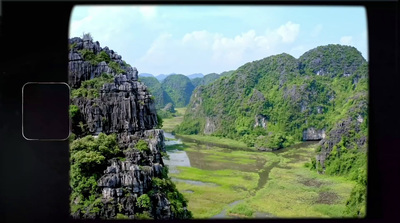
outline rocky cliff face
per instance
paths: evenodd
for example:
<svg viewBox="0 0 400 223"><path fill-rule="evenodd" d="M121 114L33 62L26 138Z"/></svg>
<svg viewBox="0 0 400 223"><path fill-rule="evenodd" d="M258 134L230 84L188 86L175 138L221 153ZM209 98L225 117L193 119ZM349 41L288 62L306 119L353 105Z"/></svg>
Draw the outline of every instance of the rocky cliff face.
<svg viewBox="0 0 400 223"><path fill-rule="evenodd" d="M99 42L94 42L90 39L84 39L76 37L69 40L70 47L69 58L69 85L74 88L79 87L82 81L89 80L99 76L103 73L107 73L115 75L119 74L119 72L109 66L111 65L105 61L101 61L97 64L94 64L89 61L85 61L84 58L80 52L84 50L92 51L95 56L102 52L106 53L110 59L110 61L114 62L120 66L123 71L122 73L127 75L128 79L132 77L133 80L138 80L138 73L136 69L129 66L122 60L122 57L112 50L107 47L101 49Z"/></svg>
<svg viewBox="0 0 400 223"><path fill-rule="evenodd" d="M133 134L138 131L147 130L152 129L157 126L157 116L153 100L147 89L147 87L133 78L129 79L124 75L120 74L115 76L114 83L105 84L101 90L99 98L92 98L80 97L72 99L72 104L77 105L81 113L90 133L95 135L101 132L108 134L116 132L122 143L125 135Z"/></svg>
<svg viewBox="0 0 400 223"><path fill-rule="evenodd" d="M137 138L146 139L150 147L148 152L139 151L134 149L129 149L124 152L126 161L122 161L117 159L110 159L110 164L104 172L104 174L98 181L98 186L102 188L102 194L104 205L100 213L102 213L104 218L113 218L116 214L114 210L118 208L117 212L134 219L135 208L138 208L136 204L140 196L147 194L153 189L153 177L162 178L165 173L164 166L159 152L164 151L164 140L162 130L146 130L143 135L144 137L137 136ZM152 204L149 211L155 219L170 219L175 217L171 209L170 203L165 194L161 192L156 192L152 197Z"/></svg>
<svg viewBox="0 0 400 223"><path fill-rule="evenodd" d="M316 129L312 127L303 131L303 141L318 141L324 138L325 138L325 131L324 129L320 130L316 130Z"/></svg>
<svg viewBox="0 0 400 223"><path fill-rule="evenodd" d="M343 141L345 146L350 149L357 149L361 151L367 151L367 134L366 130L367 122L366 124L368 106L367 99L367 93L365 92L355 96L349 100L354 100L353 105L349 110L347 116L339 121L329 132L326 137L319 142L320 147L320 151L316 157L317 162L320 163L322 168L324 169L326 165L325 164L326 159L327 159L335 146L339 144L339 142Z"/></svg>
<svg viewBox="0 0 400 223"><path fill-rule="evenodd" d="M172 206L168 193L177 193L167 175L168 171L163 162L162 155L165 150L163 130L156 128L158 123L154 100L144 84L139 82L136 68L132 68L124 62L119 55L106 47L102 49L98 42L94 42L90 39L73 38L69 41L72 46L69 65L70 69L69 78L71 87L76 90L83 82L100 76L104 73L113 75L114 83L105 83L98 92L98 97L79 96L71 99L71 104L78 106L80 125L87 127L82 136L89 134L96 136L101 133L110 134L116 134L119 147L123 151L124 159L115 157L109 160L109 165L102 176L98 176L97 184L99 193L90 195L99 198L85 209L79 209L71 213L74 218L111 219L123 217L132 219L144 217L139 214L147 213L145 217L160 219L189 218L191 213L186 210L186 204L179 204L181 209L178 214L176 200ZM110 61L101 61L93 65L94 58L104 51L109 57ZM88 62L82 55L84 49L88 50L94 54ZM169 187L161 187L154 182L161 181L168 182ZM140 143L145 144L145 148L139 147ZM108 65L114 63L112 68ZM115 64L119 65L116 70Z"/></svg>

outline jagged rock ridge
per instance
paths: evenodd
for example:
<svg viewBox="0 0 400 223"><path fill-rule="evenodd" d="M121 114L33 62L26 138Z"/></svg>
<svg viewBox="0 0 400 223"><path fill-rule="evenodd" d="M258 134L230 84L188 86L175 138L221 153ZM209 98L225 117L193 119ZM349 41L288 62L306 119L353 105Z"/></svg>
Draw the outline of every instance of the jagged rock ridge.
<svg viewBox="0 0 400 223"><path fill-rule="evenodd" d="M154 178L168 180L167 171L162 159L162 154L165 150L163 130L156 128L158 123L154 100L144 84L138 81L138 73L136 69L126 64L119 55L105 47L103 50L98 42L93 42L91 38L74 38L69 40L71 46L69 68L69 83L73 89L79 88L82 82L98 77L104 73L114 75L114 83L107 83L103 85L97 98L87 97L82 96L71 99L71 104L79 108L79 120L81 125L86 127L86 134L97 135L101 133L117 135L117 141L125 156L124 161L114 157L109 161L109 165L102 176L98 180L97 185L101 191L100 196L102 204L100 210L95 211L89 207L85 210L80 209L72 214L73 218L112 219L122 215L131 219L136 218L136 213L144 208L137 205L142 194L150 198L149 211L151 218L158 219L190 218L190 214L185 205L179 217L173 211L165 190L154 184ZM95 65L90 61L84 61L81 49L86 49L97 55L104 51L110 58L110 62L102 61ZM112 62L118 63L121 69L119 73L107 65ZM143 140L147 146L148 150L141 150L136 147Z"/></svg>
<svg viewBox="0 0 400 223"><path fill-rule="evenodd" d="M115 75L120 74L109 66L109 63L102 61L94 66L90 61L85 61L82 55L79 51L84 50L88 50L92 52L96 55L103 51L109 56L110 60L118 64L123 70L122 74L126 74L128 78L132 76L134 80L138 80L138 73L136 69L126 64L122 59L122 57L112 50L107 47L101 48L98 41L94 42L88 38L83 39L78 37L76 37L69 40L69 44L72 46L69 53L69 85L73 88L79 87L82 81L89 80L99 76L103 73L107 73Z"/></svg>
<svg viewBox="0 0 400 223"><path fill-rule="evenodd" d="M135 78L127 79L126 75L115 75L115 79L114 83L105 84L101 90L99 98L90 99L85 97L72 98L72 104L77 105L79 108L84 120L88 127L89 132L92 134L97 134L101 132L108 134L116 132L121 140L123 135L132 134L140 130L147 130L152 129L158 125L157 116L154 104L154 102L145 85L139 82L133 79Z"/></svg>

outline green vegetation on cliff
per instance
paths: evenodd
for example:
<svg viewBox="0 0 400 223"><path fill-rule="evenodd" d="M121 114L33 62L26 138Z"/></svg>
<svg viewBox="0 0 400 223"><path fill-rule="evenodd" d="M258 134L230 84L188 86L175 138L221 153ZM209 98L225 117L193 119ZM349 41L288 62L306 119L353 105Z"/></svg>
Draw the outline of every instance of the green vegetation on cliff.
<svg viewBox="0 0 400 223"><path fill-rule="evenodd" d="M139 80L145 84L148 88L149 89L151 94L155 97L155 105L157 110L158 110L164 107L164 106L172 101L170 97L164 90L162 87L161 83L154 77L140 77Z"/></svg>
<svg viewBox="0 0 400 223"><path fill-rule="evenodd" d="M179 74L175 75L171 75L164 79L162 83L162 87L167 93L170 97L173 102L175 107L184 107L189 103L190 97L195 87L187 76Z"/></svg>
<svg viewBox="0 0 400 223"><path fill-rule="evenodd" d="M99 179L104 174L104 170L107 169L108 161L113 158L121 160L125 159L122 151L118 146L116 134L108 135L100 133L97 138L91 136L87 136L72 141L70 147L70 160L71 164L70 175L70 186L72 191L70 197L71 212L74 216L77 212L81 212L85 216L99 216L107 208L102 201L101 187L98 186ZM176 188L174 184L168 176L168 168L165 166L161 177L153 177L151 190L138 197L134 207L131 207L135 214L135 218L140 219L151 219L150 213L155 205L153 202L160 193L164 193L171 204L171 209L175 218L191 218L191 212L186 210L187 201L183 196ZM150 150L146 141L140 139L133 149L124 150L135 150L141 153L149 154ZM118 210L115 218L129 218ZM133 195L124 191L126 198Z"/></svg>
<svg viewBox="0 0 400 223"><path fill-rule="evenodd" d="M92 65L96 65L103 61L104 61L107 63L111 62L110 61L110 58L108 54L106 52L102 51L100 53L96 54L92 51L88 49L83 49L78 51L82 56L85 61L89 61Z"/></svg>
<svg viewBox="0 0 400 223"><path fill-rule="evenodd" d="M312 128L329 131L337 121L346 116L356 99L348 98L358 94L362 96L367 94L366 67L366 62L355 48L336 45L329 45L324 48L316 48L318 52L322 50L329 51L337 48L341 49L332 52L348 53L351 61L356 61L348 66L348 61L337 60L337 67L350 67L354 70L348 71L339 68L330 74L331 67L327 68L327 75L318 75L310 72L311 68L305 61L318 65L324 62L323 58L309 58L313 51L306 53L298 60L287 54L281 54L243 65L230 76L221 78L207 86L202 86L196 89L193 95L183 122L175 131L184 134L209 134L242 140L250 146L277 148L282 147L284 143L288 145L303 140L303 131ZM354 111L352 115L359 115L366 120L366 111ZM360 59L356 60L352 58L355 53ZM298 68L299 67L307 67L306 71ZM338 56L338 58L346 58L346 56ZM276 143L266 143L273 141Z"/></svg>
<svg viewBox="0 0 400 223"><path fill-rule="evenodd" d="M158 111L163 118L169 118L173 117L173 114L160 110L169 103L171 103L176 107L181 107L186 106L189 102L190 97L195 87L207 85L212 83L216 80L223 76L228 76L234 72L232 71L228 71L220 74L212 73L208 74L203 77L198 77L191 80L187 77L183 75L174 74L169 76L160 83L158 79L154 77L150 76L140 76L139 80L143 82L149 89L152 94L155 98L156 102L156 107Z"/></svg>
<svg viewBox="0 0 400 223"><path fill-rule="evenodd" d="M88 211L92 212L96 212L100 211L101 204L101 188L97 186L97 181L99 180L107 166L107 161L114 157L124 156L123 155L117 144L116 135L108 135L100 133L97 139L92 136L86 136L80 139L73 141L70 145L70 161L71 165L70 174L70 186L72 190L70 198L71 204L71 212L74 213L79 209L84 213Z"/></svg>
<svg viewBox="0 0 400 223"><path fill-rule="evenodd" d="M205 77L198 78L194 78L192 81L193 85L196 87L203 85L207 85L213 82L219 78L221 76L215 73L211 73L204 76Z"/></svg>
<svg viewBox="0 0 400 223"><path fill-rule="evenodd" d="M100 95L100 91L104 84L106 83L110 83L114 82L114 76L110 74L104 73L99 77L98 77L85 81L81 82L81 87L76 89L72 89L71 94L72 98L81 97L94 98L98 98Z"/></svg>
<svg viewBox="0 0 400 223"><path fill-rule="evenodd" d="M193 93L183 121L175 130L178 134L200 134L231 138L242 141L249 146L264 149L279 149L303 140L318 140L324 138L317 150L318 159L307 165L329 175L345 176L354 180L366 177L366 157L368 121L368 64L357 49L353 47L337 45L328 45L315 48L307 52L298 59L284 53L245 64L228 76L222 77L207 86L199 86ZM365 198L365 185L359 182L348 202L348 215L365 216Z"/></svg>

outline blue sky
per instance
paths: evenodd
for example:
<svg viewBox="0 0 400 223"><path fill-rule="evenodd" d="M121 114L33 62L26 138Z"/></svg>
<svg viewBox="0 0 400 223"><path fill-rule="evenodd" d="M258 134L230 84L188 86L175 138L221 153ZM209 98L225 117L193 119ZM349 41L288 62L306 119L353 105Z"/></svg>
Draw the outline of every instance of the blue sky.
<svg viewBox="0 0 400 223"><path fill-rule="evenodd" d="M350 45L356 47L368 60L368 48L366 12L363 7L357 7L267 6L206 6L192 5L188 6L134 5L118 6L75 6L71 14L69 37L81 37L83 33L91 33L95 41L99 41L101 47L107 46L117 52L125 61L138 69L139 73L163 74L178 73L187 75L195 73L218 73L236 69L245 63L282 53L287 53L297 58L309 50L321 45L334 44Z"/></svg>

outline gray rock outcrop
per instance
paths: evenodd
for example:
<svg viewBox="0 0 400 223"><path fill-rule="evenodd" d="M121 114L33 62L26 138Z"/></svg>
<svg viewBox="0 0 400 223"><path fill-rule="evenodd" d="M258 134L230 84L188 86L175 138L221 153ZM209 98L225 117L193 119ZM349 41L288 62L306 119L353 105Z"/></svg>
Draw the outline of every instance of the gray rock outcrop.
<svg viewBox="0 0 400 223"><path fill-rule="evenodd" d="M82 50L87 50L92 52L96 55L103 51L108 55L111 61L116 63L123 70L122 74L126 74L128 79L134 81L138 81L138 71L125 63L122 59L122 57L112 50L109 50L108 47L101 48L99 42L93 42L92 38L85 37L83 39L76 37L69 40L69 43L71 47L69 54L69 85L74 88L80 87L81 81L89 80L93 78L98 77L103 73L115 75L119 74L117 71L110 67L106 61L102 61L96 64L93 64L89 61L85 61L81 54L79 52Z"/></svg>
<svg viewBox="0 0 400 223"><path fill-rule="evenodd" d="M128 81L125 75L120 74L114 77L114 83L105 84L101 90L99 98L92 98L80 97L72 99L72 104L77 105L83 117L84 121L88 128L89 133L96 135L102 132L107 134L116 133L120 139L125 134L133 134L138 131L143 130L149 130L154 128L158 125L156 111L154 103L145 85L137 81Z"/></svg>
<svg viewBox="0 0 400 223"><path fill-rule="evenodd" d="M162 110L169 112L174 113L176 112L173 104L171 102L167 104L166 104L164 108Z"/></svg>
<svg viewBox="0 0 400 223"><path fill-rule="evenodd" d="M315 141L319 140L324 139L326 135L325 136L325 131L324 129L320 130L318 130L313 127L312 127L303 131L303 141Z"/></svg>
<svg viewBox="0 0 400 223"><path fill-rule="evenodd" d="M325 162L328 157L332 151L334 146L338 144L342 140L347 139L351 141L349 143L345 143L345 148L352 149L356 148L361 151L366 151L367 147L367 134L364 132L362 132L362 125L365 124L368 113L368 105L367 92L360 92L347 100L355 100L353 106L349 110L348 116L339 121L327 134L326 137L319 142L320 148L320 152L316 157L316 161L320 163L323 169L325 169Z"/></svg>
<svg viewBox="0 0 400 223"><path fill-rule="evenodd" d="M118 207L118 212L130 218L134 218L136 204L138 199L141 195L146 194L153 189L152 179L155 177L162 178L164 166L162 159L155 159L155 154L160 154L160 150L164 150L163 147L157 147L160 145L156 145L156 147L151 148L148 153L134 149L129 149L124 152L126 160L122 161L117 159L110 159L110 164L104 172L104 174L98 181L98 186L102 188L102 199L105 204L102 210L103 213L110 213L105 215L106 218L116 217L113 211L114 207ZM152 197L153 203L150 207L150 211L155 219L169 219L173 218L173 213L170 204L164 192L157 191ZM163 135L162 130L149 133L148 136L154 136L160 139L155 141L163 141L162 139ZM147 138L147 140L151 140L151 138ZM148 144L153 146L156 144Z"/></svg>
<svg viewBox="0 0 400 223"><path fill-rule="evenodd" d="M326 138L321 140L318 144L321 146L321 150L316 157L317 162L319 162L324 169L325 167L325 162L329 155L332 151L334 146L338 144L342 139L344 137L349 137L352 132L360 132L360 122L356 121L349 117L349 118L345 119L340 122L328 133ZM364 148L367 144L367 136L362 136L355 140L355 144L360 148ZM353 149L351 145L349 145L349 149Z"/></svg>
<svg viewBox="0 0 400 223"><path fill-rule="evenodd" d="M204 129L204 134L208 134L207 135L211 134L217 129L218 123L217 124L218 119L215 117L206 117L206 121Z"/></svg>
<svg viewBox="0 0 400 223"><path fill-rule="evenodd" d="M263 128L266 129L267 129L267 117L263 115L259 114L255 116L255 122L254 127L258 127L258 126Z"/></svg>

